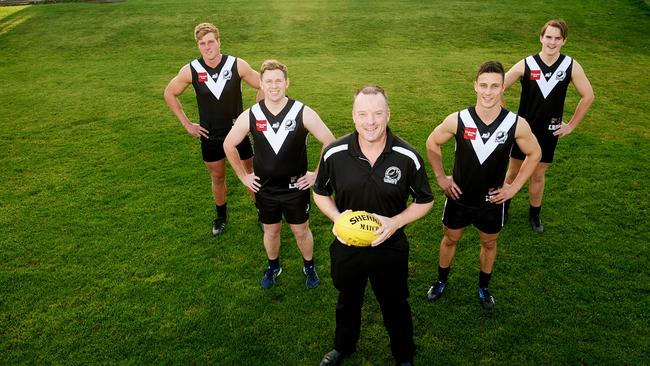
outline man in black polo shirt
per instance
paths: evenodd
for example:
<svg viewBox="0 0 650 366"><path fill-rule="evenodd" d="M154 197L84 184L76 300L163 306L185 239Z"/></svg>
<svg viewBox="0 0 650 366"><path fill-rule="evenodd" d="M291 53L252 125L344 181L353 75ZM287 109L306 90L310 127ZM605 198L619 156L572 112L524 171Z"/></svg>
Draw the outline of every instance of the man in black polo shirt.
<svg viewBox="0 0 650 366"><path fill-rule="evenodd" d="M433 198L422 159L414 148L393 134L387 126L390 116L387 99L384 90L377 86L365 86L356 93L352 114L356 131L334 142L324 151L314 189L314 200L321 211L334 222L345 210L364 210L374 215L382 224L376 233L380 236L368 247L351 247L337 238L331 243L331 273L334 285L339 291L336 313L336 330L333 350L325 355L319 365L338 365L346 355L354 352L360 335L361 313L365 288L369 280L381 309L390 340L392 353L398 364L408 365L412 363L415 350L410 306L408 302L408 252L409 246L403 227L425 215L433 206ZM407 206L408 197L413 196L413 202Z"/></svg>

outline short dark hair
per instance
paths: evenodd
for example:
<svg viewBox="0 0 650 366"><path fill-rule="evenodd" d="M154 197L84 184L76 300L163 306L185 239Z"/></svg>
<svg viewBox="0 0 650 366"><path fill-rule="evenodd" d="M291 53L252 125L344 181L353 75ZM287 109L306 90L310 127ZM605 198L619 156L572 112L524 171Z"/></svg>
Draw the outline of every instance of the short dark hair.
<svg viewBox="0 0 650 366"><path fill-rule="evenodd" d="M496 73L500 74L504 79L505 73L504 68L500 61L487 61L480 65L476 76L476 80L481 74L488 73Z"/></svg>

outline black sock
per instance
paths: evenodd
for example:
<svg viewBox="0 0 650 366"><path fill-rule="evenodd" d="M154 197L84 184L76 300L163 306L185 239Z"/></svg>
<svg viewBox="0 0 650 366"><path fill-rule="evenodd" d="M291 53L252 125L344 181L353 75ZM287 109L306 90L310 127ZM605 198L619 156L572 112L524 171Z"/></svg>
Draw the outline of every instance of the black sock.
<svg viewBox="0 0 650 366"><path fill-rule="evenodd" d="M222 206L216 205L216 209L217 217L226 218L227 214L227 203L223 203L225 204L221 205Z"/></svg>
<svg viewBox="0 0 650 366"><path fill-rule="evenodd" d="M537 207L535 207L531 205L529 208L529 216L532 217L539 217L540 215L541 210L541 206Z"/></svg>
<svg viewBox="0 0 650 366"><path fill-rule="evenodd" d="M315 267L314 266L314 261L313 259L309 260L307 260L303 258L304 267L307 268Z"/></svg>
<svg viewBox="0 0 650 366"><path fill-rule="evenodd" d="M276 269L280 268L280 262L279 257L275 259L268 259L268 265L270 269Z"/></svg>
<svg viewBox="0 0 650 366"><path fill-rule="evenodd" d="M491 278L491 274L493 273L486 273L482 271L480 271L479 276L479 287L482 288L488 288L489 286L489 282Z"/></svg>
<svg viewBox="0 0 650 366"><path fill-rule="evenodd" d="M448 267L444 268L439 266L438 269L438 280L442 282L447 282L448 280L448 276L450 271L450 267Z"/></svg>

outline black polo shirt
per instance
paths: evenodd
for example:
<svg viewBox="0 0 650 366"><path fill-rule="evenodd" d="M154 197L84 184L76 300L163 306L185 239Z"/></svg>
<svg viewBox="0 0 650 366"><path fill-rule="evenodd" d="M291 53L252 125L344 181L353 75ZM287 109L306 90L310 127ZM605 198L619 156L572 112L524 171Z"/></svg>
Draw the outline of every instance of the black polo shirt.
<svg viewBox="0 0 650 366"><path fill-rule="evenodd" d="M387 139L385 148L372 167L359 148L357 132L344 136L327 147L322 156L316 181L313 189L316 194L327 196L334 194L335 203L340 212L347 210L361 210L389 217L395 216L406 209L409 196L413 198L413 203L428 203L434 201L423 161L414 148L387 129ZM403 242L404 232L400 229L382 245Z"/></svg>

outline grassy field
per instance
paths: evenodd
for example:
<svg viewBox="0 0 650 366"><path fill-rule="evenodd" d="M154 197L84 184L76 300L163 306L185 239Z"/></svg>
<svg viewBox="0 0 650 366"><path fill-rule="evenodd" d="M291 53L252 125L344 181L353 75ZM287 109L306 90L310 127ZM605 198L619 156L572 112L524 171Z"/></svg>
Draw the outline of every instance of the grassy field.
<svg viewBox="0 0 650 366"><path fill-rule="evenodd" d="M459 246L445 299L427 304L424 293L436 274L443 196L431 178L437 203L429 215L406 228L411 240L410 281L418 364L648 364L650 296L649 259L650 129L646 115L650 99L650 7L643 1L448 1L441 2L309 1L130 1L113 3L72 3L0 8L0 336L0 364L138 364L315 365L332 345L336 296L329 274L330 222L315 208L311 220L322 283L318 290L305 290L301 258L288 229L283 233L283 273L276 288L264 292L258 285L266 262L252 204L232 172L228 177L230 220L226 234L216 239L210 235L213 205L198 143L188 136L162 100L162 90L182 65L199 55L191 34L196 23L209 20L222 29L222 52L239 56L257 68L265 58L277 58L290 66L290 95L313 107L338 137L351 131L351 94L364 83L377 83L389 90L393 129L423 153L426 136L448 114L475 103L472 81L478 64L496 58L509 67L525 56L540 51L537 30L548 18L563 17L571 27L564 51L582 64L593 85L597 99L579 129L561 141L548 177L542 216L548 232L538 237L527 225L527 193L523 190L511 207L511 220L503 232L491 287L498 303L493 314L483 314L475 294L478 270L478 236L470 229ZM366 299L360 345L346 365L387 365L393 363L378 306L370 291ZM196 105L191 89L181 97L189 117L196 119ZM570 117L579 96L570 88L565 117ZM517 110L518 86L507 94L508 105ZM312 164L320 148L310 140ZM443 151L450 169L453 145ZM246 106L253 102L253 92L245 90Z"/></svg>

